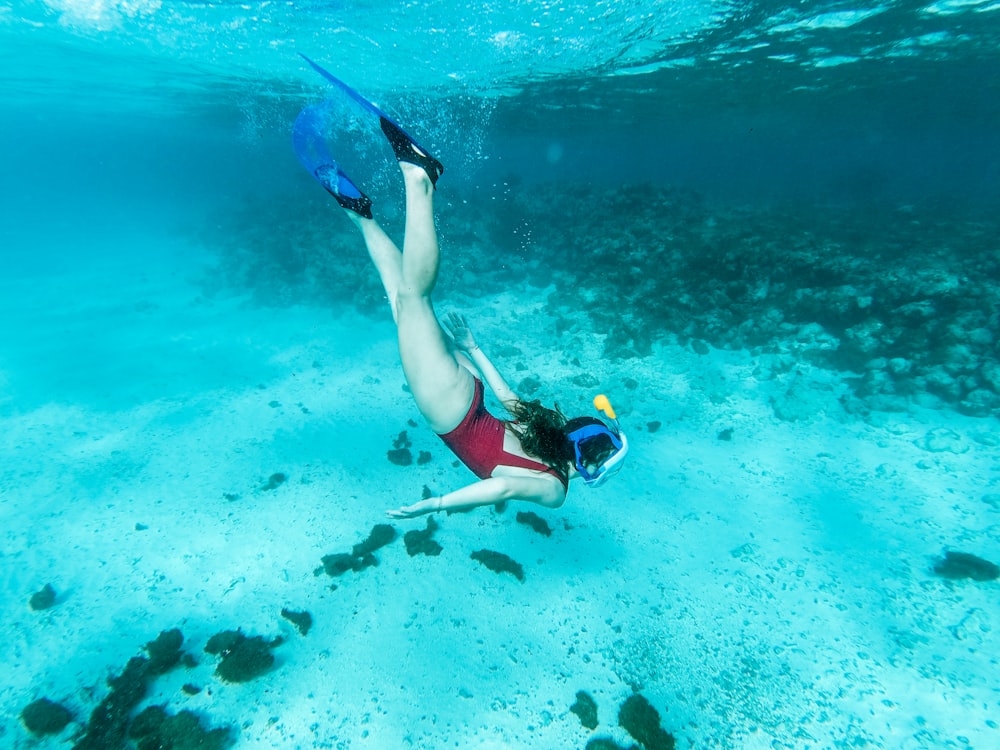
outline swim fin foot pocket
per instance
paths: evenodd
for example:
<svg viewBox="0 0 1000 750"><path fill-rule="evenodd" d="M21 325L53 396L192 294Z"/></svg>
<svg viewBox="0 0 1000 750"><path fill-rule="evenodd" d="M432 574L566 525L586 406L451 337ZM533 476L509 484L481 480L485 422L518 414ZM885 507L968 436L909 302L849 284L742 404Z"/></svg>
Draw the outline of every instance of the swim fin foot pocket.
<svg viewBox="0 0 1000 750"><path fill-rule="evenodd" d="M436 187L436 182L444 170L443 165L435 158L421 151L401 128L384 116L380 116L379 119L381 128L391 146L398 161L413 164L424 169L432 184Z"/></svg>
<svg viewBox="0 0 1000 750"><path fill-rule="evenodd" d="M371 200L358 189L339 167L329 151L326 140L328 128L325 110L320 106L307 106L300 112L293 127L293 142L296 153L303 165L337 201L341 206L366 218L372 219ZM301 55L310 66L337 89L379 119L380 125L391 146L398 161L414 164L424 170L434 186L444 170L443 165L425 151L397 124L377 106L363 97L356 91L305 56Z"/></svg>
<svg viewBox="0 0 1000 750"><path fill-rule="evenodd" d="M372 202L369 197L362 193L345 174L333 165L325 164L315 169L315 177L343 208L350 210L366 219L372 219L373 215L371 210Z"/></svg>

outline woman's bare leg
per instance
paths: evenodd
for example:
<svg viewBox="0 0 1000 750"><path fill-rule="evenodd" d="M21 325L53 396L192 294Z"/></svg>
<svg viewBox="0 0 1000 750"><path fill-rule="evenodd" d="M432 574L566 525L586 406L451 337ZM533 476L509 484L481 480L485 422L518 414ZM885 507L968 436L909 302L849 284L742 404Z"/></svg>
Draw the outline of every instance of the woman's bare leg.
<svg viewBox="0 0 1000 750"><path fill-rule="evenodd" d="M370 255L379 273L397 324L400 355L403 369L418 408L436 433L450 432L461 422L471 405L474 389L473 375L456 360L447 337L434 313L431 296L439 270L439 248L433 220L433 185L422 168L401 161L406 191L406 220L403 253L398 249L376 222L347 212L360 228Z"/></svg>
<svg viewBox="0 0 1000 750"><path fill-rule="evenodd" d="M402 279L402 253L377 222L371 219L367 219L350 210L344 211L360 229L370 256L380 276L391 310L394 322L398 320L396 305L396 299Z"/></svg>
<svg viewBox="0 0 1000 750"><path fill-rule="evenodd" d="M434 312L431 295L438 276L439 262L439 247L433 219L433 186L424 169L401 161L406 191L406 215L401 282L397 295L397 320L400 355L404 372L418 408L435 432L445 433L455 428L466 415L473 398L474 381L470 372L459 364L452 351L450 343Z"/></svg>

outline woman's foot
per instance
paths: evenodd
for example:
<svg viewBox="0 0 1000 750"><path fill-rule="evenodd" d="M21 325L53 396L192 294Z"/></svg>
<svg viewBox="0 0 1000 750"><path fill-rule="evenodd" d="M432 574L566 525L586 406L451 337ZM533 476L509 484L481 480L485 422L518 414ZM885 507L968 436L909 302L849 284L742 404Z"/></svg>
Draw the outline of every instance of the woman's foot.
<svg viewBox="0 0 1000 750"><path fill-rule="evenodd" d="M435 189L433 182L424 168L411 162L404 161L400 161L399 165L403 175L407 193L417 196L432 196Z"/></svg>
<svg viewBox="0 0 1000 750"><path fill-rule="evenodd" d="M443 172L443 166L438 160L421 150L409 136L397 125L385 117L380 117L380 125L390 144L398 161L420 167L427 175L432 185L436 187L436 181Z"/></svg>
<svg viewBox="0 0 1000 750"><path fill-rule="evenodd" d="M325 164L315 169L315 177L320 183L336 200L342 207L364 218L372 219L373 215L371 211L372 201L335 165Z"/></svg>

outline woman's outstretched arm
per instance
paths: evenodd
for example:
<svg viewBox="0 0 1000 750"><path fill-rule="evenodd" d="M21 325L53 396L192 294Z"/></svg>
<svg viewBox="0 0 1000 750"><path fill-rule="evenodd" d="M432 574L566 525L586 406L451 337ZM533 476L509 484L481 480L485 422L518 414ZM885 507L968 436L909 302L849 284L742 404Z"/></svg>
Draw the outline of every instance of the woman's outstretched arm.
<svg viewBox="0 0 1000 750"><path fill-rule="evenodd" d="M542 478L501 476L484 479L439 497L431 497L409 506L387 511L389 518L411 518L438 511L464 510L511 500L534 502L547 507L559 507L565 499L565 490L560 484Z"/></svg>
<svg viewBox="0 0 1000 750"><path fill-rule="evenodd" d="M478 345L464 317L455 313L450 313L444 321L456 345L465 352L469 359L481 374L483 379L493 392L504 407L509 411L520 400L493 364Z"/></svg>

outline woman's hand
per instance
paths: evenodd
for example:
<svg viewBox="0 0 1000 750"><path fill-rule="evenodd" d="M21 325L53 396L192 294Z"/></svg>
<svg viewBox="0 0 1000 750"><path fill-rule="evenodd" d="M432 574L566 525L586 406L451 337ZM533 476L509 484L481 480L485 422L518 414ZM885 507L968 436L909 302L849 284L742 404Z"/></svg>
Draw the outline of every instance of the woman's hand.
<svg viewBox="0 0 1000 750"><path fill-rule="evenodd" d="M448 330L457 346L467 352L471 351L477 347L475 339L465 319L462 315L453 312L448 314L444 321L444 324Z"/></svg>
<svg viewBox="0 0 1000 750"><path fill-rule="evenodd" d="M431 497L409 506L400 507L400 508L386 511L386 515L390 518L397 519L405 519L412 518L434 512L440 509L441 498L435 497Z"/></svg>

